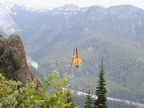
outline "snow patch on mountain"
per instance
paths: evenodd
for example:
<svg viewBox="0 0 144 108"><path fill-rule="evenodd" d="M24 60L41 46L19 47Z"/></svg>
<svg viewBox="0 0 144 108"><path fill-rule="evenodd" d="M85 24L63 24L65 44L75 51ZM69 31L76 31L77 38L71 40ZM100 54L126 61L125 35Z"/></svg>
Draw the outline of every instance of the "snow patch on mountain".
<svg viewBox="0 0 144 108"><path fill-rule="evenodd" d="M45 12L53 10L54 9L47 4L35 4L33 1L33 4L25 4L27 3L22 4L21 2L17 2L15 3L11 1L7 2L8 1L2 1L4 2L0 1L0 7L3 7L9 9L7 10L11 10L15 5L19 5L18 6L26 9L27 10L32 11L36 11Z"/></svg>
<svg viewBox="0 0 144 108"><path fill-rule="evenodd" d="M38 62L33 60L32 59L30 56L26 56L28 65L30 65L36 68L37 70L38 66Z"/></svg>
<svg viewBox="0 0 144 108"><path fill-rule="evenodd" d="M53 13L53 15L60 14L69 15L76 14L81 11L81 8L75 5L71 4L66 4L66 5L56 8L54 8Z"/></svg>
<svg viewBox="0 0 144 108"><path fill-rule="evenodd" d="M14 34L14 33L18 31L18 26L17 25L13 20L10 14L10 10L6 8L0 8L0 29L3 31L8 35Z"/></svg>

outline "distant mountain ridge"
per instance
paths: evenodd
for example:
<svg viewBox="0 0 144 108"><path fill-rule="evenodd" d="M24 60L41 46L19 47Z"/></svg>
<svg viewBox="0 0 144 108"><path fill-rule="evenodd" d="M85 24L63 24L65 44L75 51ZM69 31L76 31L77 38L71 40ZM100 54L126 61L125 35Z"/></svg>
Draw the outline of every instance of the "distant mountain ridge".
<svg viewBox="0 0 144 108"><path fill-rule="evenodd" d="M12 1L7 2L9 1L0 1L0 6L6 8L10 10L11 9L17 6L25 9L31 11L38 11L42 12L51 10L54 9L47 4L41 6L41 4L37 5L33 4L31 5L27 4L23 4L20 2L16 2L16 3Z"/></svg>
<svg viewBox="0 0 144 108"><path fill-rule="evenodd" d="M84 91L86 86L90 83L94 85L97 79L97 74L99 66L99 62L102 55L104 58L104 63L106 74L107 85L109 96L119 98L140 102L144 103L143 99L144 95L143 87L144 83L143 81L144 77L143 75L144 73L144 42L143 44L144 38L144 10L135 7L130 5L126 5L114 6L107 8L102 7L98 6L93 6L84 8L80 8L74 5L69 4L58 8L55 8L49 11L31 11L21 8L17 6L11 10L11 18L18 28L18 32L14 32L20 35L24 43L26 50L27 54L31 56L35 61L38 61L39 65L38 69L45 77L50 73L57 72L61 76L66 74L70 64L73 49L77 46L79 49L80 55L83 60L83 64L80 69L73 69L73 73L71 77L71 88L79 90ZM7 25L3 25L4 28ZM4 32L6 31L0 30Z"/></svg>
<svg viewBox="0 0 144 108"><path fill-rule="evenodd" d="M134 12L137 14L138 10L141 13L143 13L143 10L130 5L113 6L109 8L99 7L101 6L96 6L81 8L75 5L71 4L67 4L63 6L57 8L53 8L42 11L41 9L36 9L34 12L33 9L28 9L25 7L20 5L14 4L10 4L9 2L7 6L7 4L0 4L1 10L1 11L5 10L5 13L13 15L12 16L13 21L10 22L12 23L16 23L17 28L14 27L15 30L14 30L10 32L7 30L6 29L7 34L11 34L15 33L21 29L21 27L19 27L19 23L22 23L18 20L22 19L24 24L30 23L29 22L25 22L25 20L29 19L30 22L30 19L30 18L35 17L41 16L41 14L45 14L45 17L55 17L54 20L57 16L57 18L64 17L64 19L68 19L75 15L76 16L77 14L79 18L80 15L83 15L89 12L89 17L93 18L92 17L93 15L94 19L89 19L92 21L92 20L96 22L96 20L100 19L102 17L102 18L107 17L111 20L113 20L110 18L115 17L123 18L125 17L125 21L126 20L126 16L121 16L120 17L121 12L126 15L126 14L130 16L127 16L128 17L135 17L131 15L135 13ZM97 10L97 12L99 12L99 14L97 13L91 12L94 11ZM83 16L82 17L86 18L84 17L88 18L88 16ZM113 11L116 10L113 8L117 8L117 11ZM126 6L128 8L130 8L125 10ZM3 16L2 13L4 12L1 12L1 16ZM102 15L99 15L100 13ZM117 15L118 13L119 15L119 16ZM103 14L105 16L102 16ZM142 15L141 18L143 17ZM7 24L4 26L5 27ZM23 26L22 24L21 26ZM87 27L86 29L88 29ZM124 9L121 9L122 8ZM127 19L128 21L128 18ZM140 21L139 22L140 24Z"/></svg>

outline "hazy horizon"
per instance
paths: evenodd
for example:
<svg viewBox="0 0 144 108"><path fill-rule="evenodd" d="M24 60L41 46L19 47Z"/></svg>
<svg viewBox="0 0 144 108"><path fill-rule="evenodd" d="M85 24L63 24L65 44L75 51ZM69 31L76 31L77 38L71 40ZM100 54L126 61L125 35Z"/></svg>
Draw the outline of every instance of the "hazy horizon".
<svg viewBox="0 0 144 108"><path fill-rule="evenodd" d="M114 0L84 0L86 1L80 0L62 0L58 1L54 0L40 0L42 1L36 0L30 0L32 1L28 0L23 1L19 0L0 0L1 3L3 3L7 2L20 4L28 6L32 7L31 6L41 7L44 6L44 7L49 6L54 8L62 6L66 4L72 4L76 5L80 7L87 7L95 5L99 5L104 7L107 8L111 6L122 5L132 5L136 7L144 9L144 1L136 0L130 1L132 0L116 0L118 1Z"/></svg>

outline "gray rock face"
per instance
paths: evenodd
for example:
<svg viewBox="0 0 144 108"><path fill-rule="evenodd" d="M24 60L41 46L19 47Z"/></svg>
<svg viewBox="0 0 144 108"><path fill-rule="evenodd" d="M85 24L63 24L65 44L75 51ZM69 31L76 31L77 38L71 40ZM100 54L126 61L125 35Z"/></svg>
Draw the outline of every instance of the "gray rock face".
<svg viewBox="0 0 144 108"><path fill-rule="evenodd" d="M12 36L7 40L3 39L0 39L0 70L4 76L8 79L13 79L17 81L21 81L22 83L21 87L22 85L23 87L26 83L26 81L30 82L31 83L36 83L38 88L39 86L40 88L41 84L37 77L29 71L29 70L26 59L26 54L24 48L24 47L21 40L19 36L14 35Z"/></svg>

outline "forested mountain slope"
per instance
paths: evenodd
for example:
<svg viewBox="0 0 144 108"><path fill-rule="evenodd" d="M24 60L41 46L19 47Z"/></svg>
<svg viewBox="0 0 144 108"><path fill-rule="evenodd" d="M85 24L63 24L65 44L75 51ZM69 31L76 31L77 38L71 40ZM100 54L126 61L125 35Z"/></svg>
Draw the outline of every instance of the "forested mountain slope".
<svg viewBox="0 0 144 108"><path fill-rule="evenodd" d="M46 11L33 11L27 10L16 5L11 8L11 17L17 26L18 27L17 32L21 37L24 42L27 54L39 63L39 67L38 69L45 76L53 72L58 72L62 77L68 71L71 60L73 49L77 46L79 50L80 56L83 60L83 65L78 69L73 68L72 71L74 72L70 80L71 82L71 88L83 91L85 91L85 87L89 84L95 87L97 79L98 72L100 60L103 55L106 75L107 85L108 91L108 95L112 97L120 98L137 101L144 103L144 88L143 90L144 82L144 44L144 33L143 29L144 25L144 10L135 7L130 5L123 5L106 8L95 6L84 8L80 8L76 6L71 4L72 5L65 5L61 7Z"/></svg>

